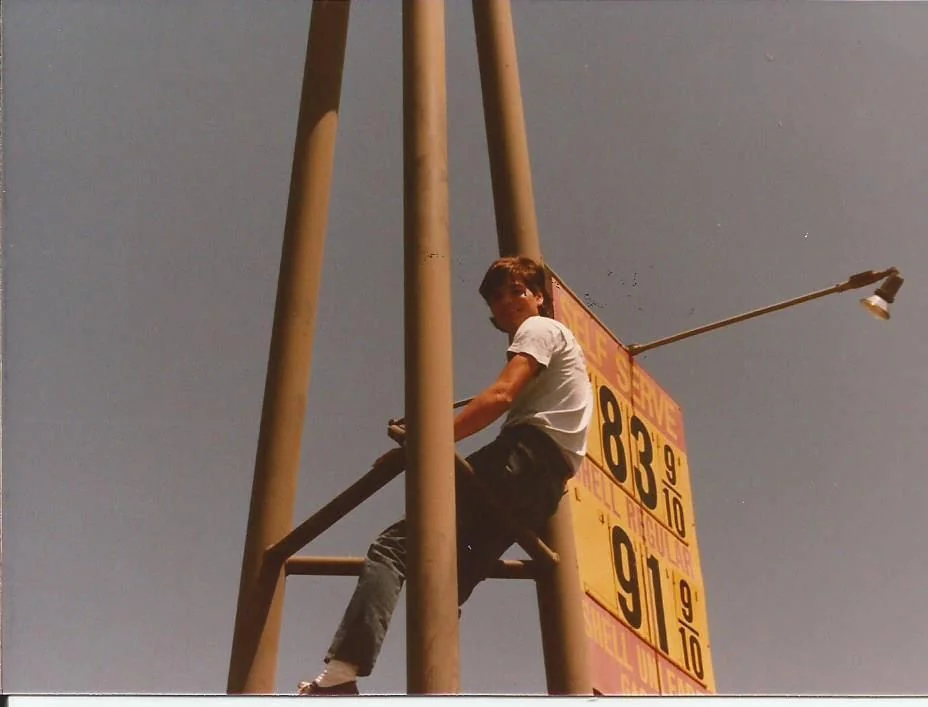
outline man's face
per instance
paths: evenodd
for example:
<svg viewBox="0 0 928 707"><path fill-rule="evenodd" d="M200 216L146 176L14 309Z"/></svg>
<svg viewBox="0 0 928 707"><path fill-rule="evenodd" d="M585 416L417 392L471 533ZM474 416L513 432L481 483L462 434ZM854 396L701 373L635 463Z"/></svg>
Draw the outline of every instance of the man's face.
<svg viewBox="0 0 928 707"><path fill-rule="evenodd" d="M489 303L492 315L497 325L507 333L513 335L527 318L538 315L544 300L542 295L533 293L520 281L511 280L491 294Z"/></svg>

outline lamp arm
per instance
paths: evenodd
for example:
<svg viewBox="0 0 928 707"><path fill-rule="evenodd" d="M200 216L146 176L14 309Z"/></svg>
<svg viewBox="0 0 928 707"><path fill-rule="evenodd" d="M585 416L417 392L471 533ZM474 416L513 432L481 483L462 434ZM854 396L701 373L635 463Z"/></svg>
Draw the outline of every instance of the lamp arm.
<svg viewBox="0 0 928 707"><path fill-rule="evenodd" d="M733 324L791 307L802 303L838 292L842 292L852 289L858 289L876 283L890 275L899 273L896 267L877 272L870 270L852 275L845 281L824 289L712 323L708 324L661 339L645 344L633 344L627 347L627 351L633 357L648 350L672 343Z"/></svg>

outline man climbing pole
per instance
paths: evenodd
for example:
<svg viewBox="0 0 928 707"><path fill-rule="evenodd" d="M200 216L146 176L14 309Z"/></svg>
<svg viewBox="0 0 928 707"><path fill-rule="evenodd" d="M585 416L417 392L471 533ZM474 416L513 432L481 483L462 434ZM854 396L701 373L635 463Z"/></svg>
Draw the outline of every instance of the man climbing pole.
<svg viewBox="0 0 928 707"><path fill-rule="evenodd" d="M499 437L467 458L475 473L523 526L539 533L564 494L567 480L576 472L585 454L593 401L584 355L570 329L555 320L544 267L527 257L505 257L492 262L478 290L490 309L494 326L508 335L507 362L497 379L464 407L454 420L455 442L477 433L507 413ZM406 522L401 519L383 531L370 546L356 587L325 658L325 668L315 680L299 684L300 695L335 695L358 694L357 678L371 674L406 576ZM474 489L459 478L456 484L458 576L458 603L463 604L515 540L512 529L480 501Z"/></svg>

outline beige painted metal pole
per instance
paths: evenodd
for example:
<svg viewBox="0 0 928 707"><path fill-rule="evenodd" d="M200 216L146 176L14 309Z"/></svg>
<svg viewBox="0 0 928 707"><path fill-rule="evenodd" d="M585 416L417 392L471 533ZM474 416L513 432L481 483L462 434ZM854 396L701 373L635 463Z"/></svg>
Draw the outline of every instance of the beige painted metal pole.
<svg viewBox="0 0 928 707"><path fill-rule="evenodd" d="M510 0L473 0L476 39L483 97L500 255L521 254L540 260L542 256L538 233ZM556 513L549 522L543 537L560 558L558 565L541 573L537 582L538 598L548 691L552 694L588 695L592 689L582 611L582 597L569 501L566 495Z"/></svg>
<svg viewBox="0 0 928 707"><path fill-rule="evenodd" d="M451 412L453 386L450 271L444 0L403 0L405 332L405 361L407 438L406 511L408 534L407 559L407 691L411 694L457 693L459 689L459 656L453 419Z"/></svg>
<svg viewBox="0 0 928 707"><path fill-rule="evenodd" d="M555 515L549 520L543 536L549 546L559 553L561 559L557 566L541 573L536 584L548 693L554 695L592 695L592 684L582 610L583 592L580 584L574 532L569 497L565 494Z"/></svg>
<svg viewBox="0 0 928 707"><path fill-rule="evenodd" d="M274 691L284 592L283 560L269 557L264 550L284 537L291 529L313 345L316 314L330 192L349 11L348 0L315 0L312 8L274 318L234 632L227 688L228 693L269 693Z"/></svg>
<svg viewBox="0 0 928 707"><path fill-rule="evenodd" d="M497 230L502 255L519 254L541 259L529 153L521 91L511 7L510 0L472 0L477 47Z"/></svg>

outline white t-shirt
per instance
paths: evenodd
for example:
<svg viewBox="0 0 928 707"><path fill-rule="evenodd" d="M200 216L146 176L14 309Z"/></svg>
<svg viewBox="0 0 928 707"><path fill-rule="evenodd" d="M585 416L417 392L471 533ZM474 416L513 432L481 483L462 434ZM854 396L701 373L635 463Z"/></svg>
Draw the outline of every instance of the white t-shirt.
<svg viewBox="0 0 928 707"><path fill-rule="evenodd" d="M587 434L593 411L593 396L584 355L572 332L560 322L544 316L531 316L521 324L507 350L508 357L518 354L528 354L543 367L538 374L528 382L513 402L503 426L531 424L546 432L562 449L574 472L578 469L587 450Z"/></svg>

